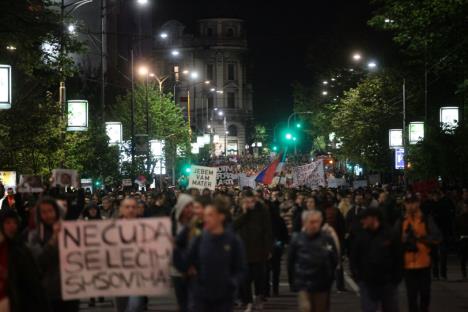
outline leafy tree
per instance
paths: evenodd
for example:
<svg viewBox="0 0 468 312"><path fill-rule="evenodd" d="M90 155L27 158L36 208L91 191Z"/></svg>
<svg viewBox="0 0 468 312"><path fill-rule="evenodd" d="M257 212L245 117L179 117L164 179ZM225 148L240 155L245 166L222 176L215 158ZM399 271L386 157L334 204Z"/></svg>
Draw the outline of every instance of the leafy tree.
<svg viewBox="0 0 468 312"><path fill-rule="evenodd" d="M256 124L254 128L254 132L252 138L251 138L253 142L261 142L265 145L268 141L268 135L266 127L264 125L260 125Z"/></svg>
<svg viewBox="0 0 468 312"><path fill-rule="evenodd" d="M167 158L171 164L175 164L178 153L182 158L190 152L190 133L181 108L175 104L170 93L161 93L155 84L149 83L148 88L143 84L137 84L134 91L135 101L134 119L135 121L135 134L146 134L146 101L148 102L149 120L149 140L157 139L160 140L165 140L165 153ZM126 95L117 97L113 120L121 121L123 125L123 133L125 141L130 141L131 137L131 94L129 91ZM145 156L142 161L140 157L139 167L134 169L140 172L146 172L143 165ZM155 159L150 161L154 163Z"/></svg>
<svg viewBox="0 0 468 312"><path fill-rule="evenodd" d="M334 108L334 113L331 120L332 129L343 145L337 151L338 155L365 166L371 170L379 170L384 171L389 169L391 155L388 145L388 130L400 122L401 118L400 116L401 109L395 101L391 101L400 90L400 85L398 79L387 73L379 73L370 76L361 82L357 87L346 92L343 99Z"/></svg>

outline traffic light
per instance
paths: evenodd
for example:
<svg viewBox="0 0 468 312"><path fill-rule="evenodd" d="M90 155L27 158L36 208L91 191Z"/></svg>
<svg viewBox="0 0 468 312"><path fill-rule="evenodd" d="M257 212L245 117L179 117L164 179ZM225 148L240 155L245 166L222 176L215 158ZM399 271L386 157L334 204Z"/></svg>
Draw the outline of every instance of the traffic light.
<svg viewBox="0 0 468 312"><path fill-rule="evenodd" d="M94 185L96 188L100 188L102 185L102 180L101 182L98 178L96 181L95 179Z"/></svg>
<svg viewBox="0 0 468 312"><path fill-rule="evenodd" d="M191 166L192 165L188 164L184 166L182 172L183 170L183 174L187 174L187 175L191 173Z"/></svg>
<svg viewBox="0 0 468 312"><path fill-rule="evenodd" d="M294 136L292 139L294 142L297 141L297 138Z"/></svg>
<svg viewBox="0 0 468 312"><path fill-rule="evenodd" d="M285 134L285 139L289 141L293 139L293 137L292 133L288 132Z"/></svg>
<svg viewBox="0 0 468 312"><path fill-rule="evenodd" d="M301 127L302 129L302 124L300 123L296 123L296 128L300 129Z"/></svg>
<svg viewBox="0 0 468 312"><path fill-rule="evenodd" d="M276 145L272 147L272 149L274 152L278 151L278 147Z"/></svg>

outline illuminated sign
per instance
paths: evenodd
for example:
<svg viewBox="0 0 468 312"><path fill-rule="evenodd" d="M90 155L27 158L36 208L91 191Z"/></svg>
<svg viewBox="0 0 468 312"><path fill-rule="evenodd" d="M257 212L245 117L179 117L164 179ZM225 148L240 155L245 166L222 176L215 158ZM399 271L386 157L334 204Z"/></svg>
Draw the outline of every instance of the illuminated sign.
<svg viewBox="0 0 468 312"><path fill-rule="evenodd" d="M457 107L441 107L440 110L440 124L441 122L443 128L450 130L455 128L458 126L459 116L459 108Z"/></svg>
<svg viewBox="0 0 468 312"><path fill-rule="evenodd" d="M416 144L424 139L424 122L410 122L409 125L409 143L412 144Z"/></svg>
<svg viewBox="0 0 468 312"><path fill-rule="evenodd" d="M156 164L154 168L154 173L159 174L166 174L166 160L164 152L165 142L164 140L160 141L161 140L151 140L150 143L150 149L153 156L155 158Z"/></svg>
<svg viewBox="0 0 468 312"><path fill-rule="evenodd" d="M106 122L106 133L109 138L109 144L111 145L118 144L122 143L122 123L120 122Z"/></svg>
<svg viewBox="0 0 468 312"><path fill-rule="evenodd" d="M402 147L403 145L403 136L402 129L390 129L389 132L389 147L392 148Z"/></svg>
<svg viewBox="0 0 468 312"><path fill-rule="evenodd" d="M11 107L12 100L11 85L11 66L7 65L0 65L0 109L10 109Z"/></svg>
<svg viewBox="0 0 468 312"><path fill-rule="evenodd" d="M400 148L396 149L395 150L395 168L396 170L400 170L405 168L404 153L404 149Z"/></svg>
<svg viewBox="0 0 468 312"><path fill-rule="evenodd" d="M86 131L88 127L88 101L84 100L69 100L67 103L67 131Z"/></svg>

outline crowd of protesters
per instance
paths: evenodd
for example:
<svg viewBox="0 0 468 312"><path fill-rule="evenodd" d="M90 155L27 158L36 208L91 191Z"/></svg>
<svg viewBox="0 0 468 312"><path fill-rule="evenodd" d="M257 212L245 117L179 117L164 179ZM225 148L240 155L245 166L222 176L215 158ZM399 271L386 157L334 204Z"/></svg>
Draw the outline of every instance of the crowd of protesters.
<svg viewBox="0 0 468 312"><path fill-rule="evenodd" d="M15 194L12 189L6 190L0 213L0 311L79 311L79 302L61 300L58 242L61 220L99 220L119 218L127 219L157 217L171 217L174 240L173 262L171 275L179 311L231 311L236 307L244 311L261 311L268 297L280 296L280 279L282 264L286 261L290 289L298 294L298 311L329 311L332 285L340 292L346 291L344 271L348 270L359 287L362 311L399 311L398 286L404 280L409 311L429 311L432 279L447 280L447 256L457 250L460 259L461 277L467 279L466 263L468 258L468 191L443 191L439 189L423 194L407 191L398 193L387 188L349 190L311 189L304 187L292 189L259 187L255 189L248 188L224 187L214 191L168 189L163 192L125 190L88 192L82 189L66 192L58 188L49 190L42 194ZM148 301L146 297L131 296L115 298L116 311L144 311ZM94 305L96 300L91 298L88 305Z"/></svg>

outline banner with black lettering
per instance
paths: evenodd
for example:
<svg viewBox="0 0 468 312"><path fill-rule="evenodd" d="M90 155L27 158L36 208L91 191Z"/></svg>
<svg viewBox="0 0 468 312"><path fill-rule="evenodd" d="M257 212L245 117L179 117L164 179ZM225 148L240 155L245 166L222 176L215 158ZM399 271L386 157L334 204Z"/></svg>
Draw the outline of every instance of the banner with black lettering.
<svg viewBox="0 0 468 312"><path fill-rule="evenodd" d="M236 170L237 166L219 166L217 172L217 185L238 185L239 183L239 176L236 172Z"/></svg>
<svg viewBox="0 0 468 312"><path fill-rule="evenodd" d="M148 296L167 295L170 289L170 265L172 250L170 223L169 218L147 218L149 219L88 221L68 221L62 223L62 229L59 236L59 246L62 299L67 300L93 297L124 296Z"/></svg>
<svg viewBox="0 0 468 312"><path fill-rule="evenodd" d="M216 187L216 182L217 172L218 168L214 167L208 167L192 165L190 174L189 179L189 183L188 188L196 188L202 190L206 188L214 191Z"/></svg>

